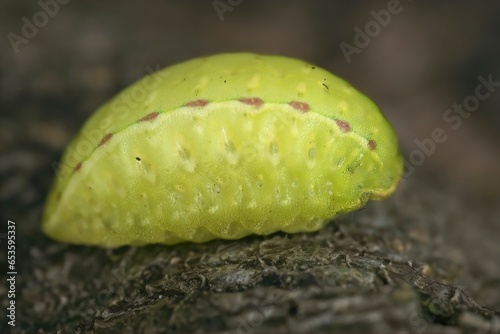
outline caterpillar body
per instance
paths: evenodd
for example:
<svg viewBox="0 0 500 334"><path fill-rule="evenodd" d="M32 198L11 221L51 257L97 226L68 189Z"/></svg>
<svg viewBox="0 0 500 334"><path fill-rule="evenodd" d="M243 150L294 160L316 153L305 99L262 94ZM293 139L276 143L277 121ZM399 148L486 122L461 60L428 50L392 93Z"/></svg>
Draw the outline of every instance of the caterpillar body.
<svg viewBox="0 0 500 334"><path fill-rule="evenodd" d="M123 91L94 114L66 149L56 181L48 197L42 226L45 233L55 239L63 242L111 247L154 243L173 244L184 241L202 242L217 238L236 239L251 234L266 235L280 230L291 233L318 230L335 215L357 209L371 199L381 199L390 195L396 187L402 173L402 161L394 131L374 103L343 80L318 67L299 60L278 56L268 56L245 53L216 55L187 61L164 69L144 78Z"/></svg>

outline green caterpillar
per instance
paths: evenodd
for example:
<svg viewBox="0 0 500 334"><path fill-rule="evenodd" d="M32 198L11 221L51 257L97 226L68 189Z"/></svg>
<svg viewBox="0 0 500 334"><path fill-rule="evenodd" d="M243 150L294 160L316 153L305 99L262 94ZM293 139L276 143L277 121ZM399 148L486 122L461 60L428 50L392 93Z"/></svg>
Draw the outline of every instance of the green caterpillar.
<svg viewBox="0 0 500 334"><path fill-rule="evenodd" d="M374 103L341 79L320 68L299 60L277 56L238 53L216 55L183 62L146 77L126 89L96 112L87 122L65 152L56 181L48 197L43 223L43 231L51 237L63 242L111 247L154 243L173 244L184 241L203 242L216 238L235 239L251 234L266 235L280 230L291 233L318 230L335 215L357 209L371 199L383 199L394 191L402 174L402 161L394 131Z"/></svg>

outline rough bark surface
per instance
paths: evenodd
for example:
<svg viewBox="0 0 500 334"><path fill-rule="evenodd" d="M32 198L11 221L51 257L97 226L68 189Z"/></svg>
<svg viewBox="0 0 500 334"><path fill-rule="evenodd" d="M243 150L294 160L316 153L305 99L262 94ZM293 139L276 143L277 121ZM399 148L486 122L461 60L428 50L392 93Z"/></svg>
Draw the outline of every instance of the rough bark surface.
<svg viewBox="0 0 500 334"><path fill-rule="evenodd" d="M58 244L44 238L27 247L23 273L17 283L22 294L18 300L19 318L16 333L162 333L288 333L337 332L461 333L500 332L500 314L477 303L458 287L451 284L459 271L458 262L448 255L454 246L443 243L440 233L445 233L463 213L453 211L457 204L450 193L439 193L429 184L410 179L404 182L394 197L384 202L372 202L364 209L337 219L317 233L288 235L280 233L264 237L253 237L232 241L220 240L203 244L184 244L173 246L124 247L112 250Z"/></svg>

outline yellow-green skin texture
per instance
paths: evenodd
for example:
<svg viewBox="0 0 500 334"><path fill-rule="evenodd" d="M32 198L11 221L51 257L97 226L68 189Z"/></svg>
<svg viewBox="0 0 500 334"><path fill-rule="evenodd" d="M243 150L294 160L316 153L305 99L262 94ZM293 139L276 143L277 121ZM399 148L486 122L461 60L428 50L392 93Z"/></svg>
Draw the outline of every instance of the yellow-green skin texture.
<svg viewBox="0 0 500 334"><path fill-rule="evenodd" d="M173 244L185 241L202 242L217 238L236 239L251 234L266 235L280 230L291 233L318 230L335 215L357 209L370 199L383 199L393 192L402 174L402 160L398 151L398 142L393 130L374 103L343 80L320 68L299 60L277 56L238 53L216 55L183 62L147 76L122 92L98 110L87 122L65 152L55 184L49 195L44 216L43 229L48 236L63 242L111 247L154 243Z"/></svg>

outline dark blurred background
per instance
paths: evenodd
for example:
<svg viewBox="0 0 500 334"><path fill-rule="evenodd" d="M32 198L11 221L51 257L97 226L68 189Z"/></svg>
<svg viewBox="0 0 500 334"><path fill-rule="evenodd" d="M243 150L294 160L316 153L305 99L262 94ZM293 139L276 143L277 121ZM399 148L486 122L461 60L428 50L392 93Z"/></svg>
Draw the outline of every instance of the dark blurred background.
<svg viewBox="0 0 500 334"><path fill-rule="evenodd" d="M463 205L477 206L489 214L494 225L485 233L498 233L500 186L500 3L496 1L263 1L239 0L193 1L74 1L63 0L19 1L9 0L0 4L0 195L2 217L37 222L18 226L18 231L34 238L39 237L38 225L45 195L54 176L52 163L59 160L63 149L93 111L122 89L148 73L148 68L164 67L190 58L224 52L246 51L295 57L314 63L344 78L373 99L381 108L396 130L407 165L407 177L423 177L456 189L468 199ZM437 128L441 132L439 144L430 140ZM462 114L448 110L465 103ZM491 248L484 253L493 262L495 254Z"/></svg>

